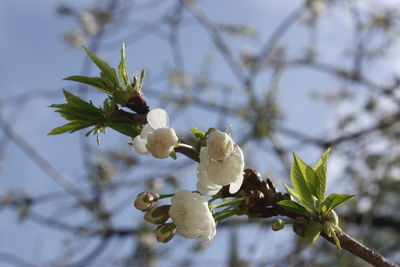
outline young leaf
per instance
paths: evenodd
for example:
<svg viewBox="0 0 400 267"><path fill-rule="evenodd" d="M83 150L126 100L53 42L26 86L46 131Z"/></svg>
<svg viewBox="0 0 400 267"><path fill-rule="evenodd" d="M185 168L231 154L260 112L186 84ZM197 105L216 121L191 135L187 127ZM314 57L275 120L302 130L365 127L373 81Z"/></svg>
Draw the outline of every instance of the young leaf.
<svg viewBox="0 0 400 267"><path fill-rule="evenodd" d="M111 122L107 122L107 126L108 126L116 131L117 131L123 134L132 138L140 134L141 128L139 125L136 125L131 122L125 122L109 121Z"/></svg>
<svg viewBox="0 0 400 267"><path fill-rule="evenodd" d="M140 81L139 90L143 89L142 88L145 75L145 70L142 70L141 73L140 77Z"/></svg>
<svg viewBox="0 0 400 267"><path fill-rule="evenodd" d="M322 201L324 198L324 189L320 183L320 180L318 176L314 170L303 161L294 153L294 159L297 164L298 165L303 176L308 186L310 193L315 196L318 200Z"/></svg>
<svg viewBox="0 0 400 267"><path fill-rule="evenodd" d="M324 153L319 160L313 167L319 178L320 186L321 189L323 189L323 192L320 192L324 195L322 196L325 196L326 190L327 169L327 162L331 148L328 148Z"/></svg>
<svg viewBox="0 0 400 267"><path fill-rule="evenodd" d="M110 89L103 80L102 78L96 77L75 76L74 76L71 76L63 79L66 80L74 81L90 85L103 92L107 94L112 94L112 91L110 91L111 87Z"/></svg>
<svg viewBox="0 0 400 267"><path fill-rule="evenodd" d="M290 211L300 214L307 215L308 213L308 211L300 204L291 200L284 200L277 202L278 205Z"/></svg>
<svg viewBox="0 0 400 267"><path fill-rule="evenodd" d="M118 68L118 73L121 80L125 85L126 87L130 87L129 76L126 65L125 44L125 43L122 44L121 53L121 57L120 62Z"/></svg>
<svg viewBox="0 0 400 267"><path fill-rule="evenodd" d="M190 132L191 130L194 135L196 139L205 138L205 133L197 128L193 127L195 128L190 128Z"/></svg>
<svg viewBox="0 0 400 267"><path fill-rule="evenodd" d="M338 206L342 204L348 200L354 197L356 195L340 194L331 194L322 202L323 211L327 213L329 212Z"/></svg>
<svg viewBox="0 0 400 267"><path fill-rule="evenodd" d="M299 201L300 201L307 206L311 207L313 204L312 194L310 191L309 187L305 178L303 174L302 169L304 169L304 166L302 166L303 162L298 160L297 154L293 153L294 157L294 160L291 167L290 178L295 192L298 196Z"/></svg>
<svg viewBox="0 0 400 267"><path fill-rule="evenodd" d="M107 64L104 60L100 59L97 55L88 50L87 48L83 47L83 48L87 54L92 60L99 68L101 71L101 76L105 78L111 82L116 88L119 87L119 81L115 70Z"/></svg>
<svg viewBox="0 0 400 267"><path fill-rule="evenodd" d="M92 125L90 123L78 122L72 122L56 128L52 130L47 134L50 135L56 135L68 132L71 133L82 129L88 127Z"/></svg>

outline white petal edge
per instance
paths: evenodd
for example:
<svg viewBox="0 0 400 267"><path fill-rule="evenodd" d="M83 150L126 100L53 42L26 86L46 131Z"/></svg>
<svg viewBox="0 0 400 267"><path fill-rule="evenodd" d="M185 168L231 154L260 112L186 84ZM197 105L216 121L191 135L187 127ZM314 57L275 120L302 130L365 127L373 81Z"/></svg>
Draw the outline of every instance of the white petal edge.
<svg viewBox="0 0 400 267"><path fill-rule="evenodd" d="M202 184L198 182L197 181L197 186L196 186L199 192L203 195L205 195L212 196L219 192L219 190L223 187L221 186L215 185L209 185L205 186Z"/></svg>
<svg viewBox="0 0 400 267"><path fill-rule="evenodd" d="M236 182L232 183L230 183L229 189L229 193L233 194L239 191L239 189L240 189L243 182L243 179L238 179Z"/></svg>
<svg viewBox="0 0 400 267"><path fill-rule="evenodd" d="M140 133L140 137L143 139L147 139L148 135L153 131L155 130L150 126L151 125L147 123L142 129Z"/></svg>
<svg viewBox="0 0 400 267"><path fill-rule="evenodd" d="M157 108L149 111L146 117L148 122L153 129L163 128L167 128L169 124L169 120L168 113L163 109Z"/></svg>
<svg viewBox="0 0 400 267"><path fill-rule="evenodd" d="M147 155L151 153L146 149L147 139L144 139L139 136L137 136L133 139L133 143L132 144L135 150L139 153L143 155Z"/></svg>

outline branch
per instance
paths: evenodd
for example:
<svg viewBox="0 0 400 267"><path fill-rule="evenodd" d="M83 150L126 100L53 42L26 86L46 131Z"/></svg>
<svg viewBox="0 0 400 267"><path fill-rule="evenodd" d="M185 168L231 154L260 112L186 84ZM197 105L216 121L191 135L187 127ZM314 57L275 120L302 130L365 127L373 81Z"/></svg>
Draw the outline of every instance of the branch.
<svg viewBox="0 0 400 267"><path fill-rule="evenodd" d="M244 180L241 188L238 192L243 191L247 194L248 199L241 210L250 217L263 218L268 218L278 216L284 216L295 220L296 218L301 217L308 219L306 215L301 215L283 208L277 204L280 200L290 199L290 194L278 192L270 179L263 180L260 174L254 170L250 169L246 169L244 172ZM336 232L342 248L350 252L356 256L376 266L386 266L391 267L400 266L390 261L380 254L367 247L344 232ZM229 186L224 186L221 192L221 197L235 197L239 193L231 194L229 192ZM325 234L321 233L321 235L331 243L335 244L335 242Z"/></svg>
<svg viewBox="0 0 400 267"><path fill-rule="evenodd" d="M387 259L382 255L374 251L361 243L346 233L344 232L337 232L336 235L340 241L341 247L347 250L353 254L361 258L375 266L399 267L399 265ZM322 233L321 235L330 242L334 245L334 240Z"/></svg>

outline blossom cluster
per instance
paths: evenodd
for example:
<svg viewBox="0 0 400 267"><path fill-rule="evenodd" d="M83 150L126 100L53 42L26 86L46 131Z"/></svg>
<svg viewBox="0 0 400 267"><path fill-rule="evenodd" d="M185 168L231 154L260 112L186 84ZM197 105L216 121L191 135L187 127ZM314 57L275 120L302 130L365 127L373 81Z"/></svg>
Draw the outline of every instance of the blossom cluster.
<svg viewBox="0 0 400 267"><path fill-rule="evenodd" d="M238 192L243 182L244 158L243 153L239 146L235 144L229 134L212 127L201 139L201 146L196 149L199 156L199 165L197 169L197 191L182 190L172 195L165 195L171 198L171 205L156 206L156 202L164 196L149 192L139 194L135 201L135 207L146 212L144 216L145 220L158 226L155 232L156 237L159 242L169 242L176 232L187 238L202 238L202 245L207 245L214 237L216 233L216 223L221 219L232 213L232 209L226 209L222 211L215 210L221 206L227 206L231 208L238 204L236 200L231 201L227 200L218 204L211 205L212 198L209 202L204 196L216 196L224 186L228 186L231 194ZM149 111L146 117L148 122L142 129L140 134L134 138L132 145L137 152L144 155L151 155L156 158L163 159L174 155L174 148L181 146L174 129L169 128L169 116L165 110L157 108ZM170 217L173 222L167 223Z"/></svg>

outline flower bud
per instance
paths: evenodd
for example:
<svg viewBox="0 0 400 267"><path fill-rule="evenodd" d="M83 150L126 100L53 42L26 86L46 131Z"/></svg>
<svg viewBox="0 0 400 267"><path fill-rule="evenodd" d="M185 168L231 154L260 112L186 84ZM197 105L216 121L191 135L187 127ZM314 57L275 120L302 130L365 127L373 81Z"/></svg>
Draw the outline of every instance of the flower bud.
<svg viewBox="0 0 400 267"><path fill-rule="evenodd" d="M154 224L162 224L166 222L168 220L169 216L169 211L170 205L162 205L164 206L157 207L153 207L148 210L147 211L144 216L144 219L148 222Z"/></svg>
<svg viewBox="0 0 400 267"><path fill-rule="evenodd" d="M272 230L274 231L278 231L284 228L285 224L285 222L283 220L279 219L275 220L272 223Z"/></svg>
<svg viewBox="0 0 400 267"><path fill-rule="evenodd" d="M337 226L339 224L339 220L337 215L335 211L332 210L332 211L325 215L325 222L332 224L333 226Z"/></svg>
<svg viewBox="0 0 400 267"><path fill-rule="evenodd" d="M341 231L341 229L339 226L339 220L337 215L333 210L327 214L325 214L324 219L323 227L323 231L330 237L332 236L332 233L339 231Z"/></svg>
<svg viewBox="0 0 400 267"><path fill-rule="evenodd" d="M305 232L305 238L311 243L315 242L315 241L318 237L323 229L323 225L316 221L312 220L307 224L306 234Z"/></svg>
<svg viewBox="0 0 400 267"><path fill-rule="evenodd" d="M293 231L297 234L301 236L305 236L305 235L307 228L307 220L303 217L297 217L294 222L293 225Z"/></svg>
<svg viewBox="0 0 400 267"><path fill-rule="evenodd" d="M167 224L163 224L157 227L155 231L155 234L157 241L162 243L166 243L172 239L177 230L177 228L175 224L173 223L169 223Z"/></svg>
<svg viewBox="0 0 400 267"><path fill-rule="evenodd" d="M160 197L157 193L151 192L141 192L136 198L134 204L135 208L141 210L141 211L145 211L149 209L154 206L154 204L158 201Z"/></svg>
<svg viewBox="0 0 400 267"><path fill-rule="evenodd" d="M232 152L234 148L234 144L231 138L227 133L218 130L214 130L216 131L211 132L208 137L207 140L207 147L211 158L220 161L222 161L229 156Z"/></svg>
<svg viewBox="0 0 400 267"><path fill-rule="evenodd" d="M159 128L148 134L146 147L151 154L155 157L160 159L167 158L173 150L178 143L178 138L173 128Z"/></svg>

